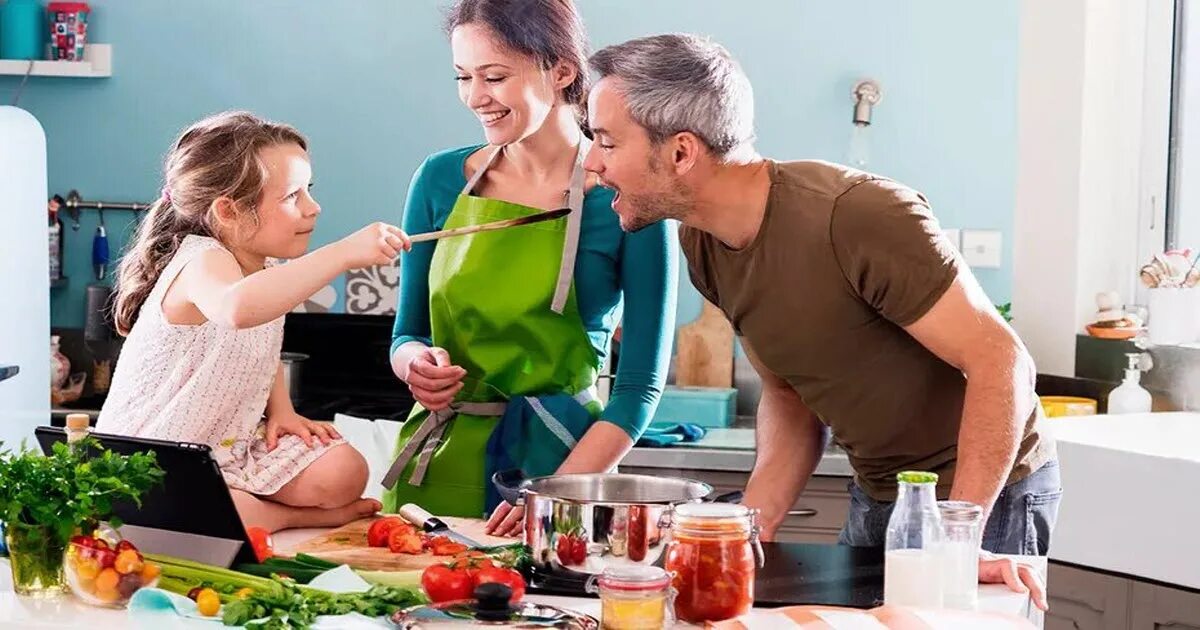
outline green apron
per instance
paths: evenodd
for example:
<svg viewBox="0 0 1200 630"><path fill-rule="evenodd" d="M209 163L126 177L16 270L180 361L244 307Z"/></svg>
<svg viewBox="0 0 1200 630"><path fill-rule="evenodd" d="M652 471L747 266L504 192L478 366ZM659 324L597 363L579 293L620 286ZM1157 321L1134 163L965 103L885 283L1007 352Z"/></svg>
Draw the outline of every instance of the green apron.
<svg viewBox="0 0 1200 630"><path fill-rule="evenodd" d="M485 453L488 441L511 397L563 393L581 395L591 391L599 372L599 360L580 317L572 281L581 225L585 173L581 165L589 144L585 138L578 150L566 201L571 213L557 220L439 240L428 272L432 343L447 350L452 362L465 368L464 386L449 409L430 414L418 404L402 428L396 448L396 459L384 479L383 511L395 512L406 503L416 503L435 515L473 517L483 516L486 483ZM444 225L446 229L527 216L544 210L471 194L483 175L504 149L498 146L466 184ZM598 403L587 404L594 420L600 412Z"/></svg>

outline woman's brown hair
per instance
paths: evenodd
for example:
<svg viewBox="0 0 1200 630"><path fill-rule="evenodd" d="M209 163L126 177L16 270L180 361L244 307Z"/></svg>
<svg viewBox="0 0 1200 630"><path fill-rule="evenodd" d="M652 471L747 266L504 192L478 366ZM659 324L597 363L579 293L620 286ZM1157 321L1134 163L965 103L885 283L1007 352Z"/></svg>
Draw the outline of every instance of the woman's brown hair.
<svg viewBox="0 0 1200 630"><path fill-rule="evenodd" d="M249 220L257 221L255 210L268 175L259 155L262 149L281 144L296 144L307 151L307 140L294 127L265 120L247 112L226 112L203 119L192 125L179 136L165 159L163 194L154 202L123 255L118 269L114 319L117 330L121 335L128 335L156 282L186 236L193 235L219 238L213 207L218 198L229 197Z"/></svg>

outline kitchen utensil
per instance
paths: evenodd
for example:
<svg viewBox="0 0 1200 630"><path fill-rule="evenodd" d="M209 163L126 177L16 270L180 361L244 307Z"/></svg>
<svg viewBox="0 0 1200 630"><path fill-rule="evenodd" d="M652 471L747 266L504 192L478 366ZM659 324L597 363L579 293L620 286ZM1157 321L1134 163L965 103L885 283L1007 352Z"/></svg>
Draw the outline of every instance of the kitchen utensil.
<svg viewBox="0 0 1200 630"><path fill-rule="evenodd" d="M565 216L570 212L570 208L561 208L524 217L474 225L410 235L411 242L416 243L481 232L532 224L559 218Z"/></svg>
<svg viewBox="0 0 1200 630"><path fill-rule="evenodd" d="M363 570L390 571L418 570L447 560L446 556L435 556L431 553L413 555L409 554L393 553L386 548L368 547L367 536L368 527L379 517L371 517L355 521L306 540L291 548L276 548L276 554L286 556L303 553ZM485 532L486 524L484 520L444 516L440 518L451 528L485 546L512 544L514 539L491 536Z"/></svg>
<svg viewBox="0 0 1200 630"><path fill-rule="evenodd" d="M734 336L731 325L719 308L705 300L700 316L694 321L679 328L677 338L675 384L682 386L696 386L728 388L732 386L733 376Z"/></svg>
<svg viewBox="0 0 1200 630"><path fill-rule="evenodd" d="M476 548L480 546L478 542L454 531L442 520L434 516L416 504L409 503L402 506L399 510L400 516L429 534L437 536L445 536L455 541L466 545L471 548Z"/></svg>
<svg viewBox="0 0 1200 630"><path fill-rule="evenodd" d="M99 222L93 240L92 257L94 270L98 281L104 280L109 264L109 246L104 219L104 212L101 208L98 212Z"/></svg>
<svg viewBox="0 0 1200 630"><path fill-rule="evenodd" d="M302 370L303 364L310 356L304 353L288 352L282 352L281 357L285 386L293 404L298 403L301 397L302 381Z"/></svg>
<svg viewBox="0 0 1200 630"><path fill-rule="evenodd" d="M484 583L475 588L474 599L413 607L395 613L390 620L399 628L406 630L447 627L456 628L468 627L555 628L570 630L597 630L600 626L598 621L590 616L549 605L511 602L512 590L507 585L496 583Z"/></svg>
<svg viewBox="0 0 1200 630"><path fill-rule="evenodd" d="M742 495L737 492L707 499L713 488L707 484L690 479L613 473L556 475L526 479L518 469L495 473L492 481L506 501L514 505L524 505L525 542L530 547L534 569L572 579L600 574L610 566L637 564L651 565L658 563L667 542L664 517L678 504L706 500L736 503Z"/></svg>

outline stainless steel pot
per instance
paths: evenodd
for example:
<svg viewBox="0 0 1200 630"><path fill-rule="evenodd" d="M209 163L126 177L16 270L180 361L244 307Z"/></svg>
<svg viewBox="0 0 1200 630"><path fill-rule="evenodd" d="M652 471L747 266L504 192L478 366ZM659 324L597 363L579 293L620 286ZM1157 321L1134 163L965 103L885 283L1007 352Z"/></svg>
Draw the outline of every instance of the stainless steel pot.
<svg viewBox="0 0 1200 630"><path fill-rule="evenodd" d="M306 354L293 352L281 352L281 361L283 368L284 381L293 404L298 402L301 394L302 380L302 365L310 356Z"/></svg>
<svg viewBox="0 0 1200 630"><path fill-rule="evenodd" d="M492 481L505 500L514 505L524 505L524 538L531 551L535 569L557 573L597 575L609 566L635 564L653 565L660 561L668 540L665 517L677 504L704 501L740 502L741 492L736 492L709 498L713 488L704 482L681 478L623 474L570 474L525 479L518 470L497 472Z"/></svg>

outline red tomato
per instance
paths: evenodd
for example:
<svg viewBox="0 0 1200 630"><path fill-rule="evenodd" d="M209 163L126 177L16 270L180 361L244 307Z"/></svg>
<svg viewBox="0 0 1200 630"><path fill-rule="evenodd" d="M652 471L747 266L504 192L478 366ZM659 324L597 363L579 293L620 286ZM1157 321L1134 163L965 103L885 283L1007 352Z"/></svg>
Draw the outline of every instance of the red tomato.
<svg viewBox="0 0 1200 630"><path fill-rule="evenodd" d="M586 563L587 555L587 541L582 537L576 537L572 542L572 560L575 565L582 565Z"/></svg>
<svg viewBox="0 0 1200 630"><path fill-rule="evenodd" d="M393 553L420 554L424 552L424 547L421 537L410 529L399 527L395 527L389 532L387 548Z"/></svg>
<svg viewBox="0 0 1200 630"><path fill-rule="evenodd" d="M273 541L271 535L265 528L257 526L252 526L246 529L247 535L257 560L260 563L273 556Z"/></svg>
<svg viewBox="0 0 1200 630"><path fill-rule="evenodd" d="M444 536L439 536L431 538L429 546L433 554L439 556L452 556L463 552L468 549L466 545L455 542Z"/></svg>
<svg viewBox="0 0 1200 630"><path fill-rule="evenodd" d="M453 569L446 565L436 564L428 567L422 572L421 585L432 602L437 603L468 599L472 597L474 585L472 579L466 571Z"/></svg>
<svg viewBox="0 0 1200 630"><path fill-rule="evenodd" d="M496 566L492 559L482 552L476 551L466 551L457 555L448 565L453 569L464 570L472 577L479 571L483 569Z"/></svg>
<svg viewBox="0 0 1200 630"><path fill-rule="evenodd" d="M510 601L514 603L518 602L523 598L526 586L523 576L517 570L499 567L488 567L478 571L474 578L474 585L478 586L485 583L494 582L504 584L511 588L512 594Z"/></svg>
<svg viewBox="0 0 1200 630"><path fill-rule="evenodd" d="M573 546L571 536L560 534L557 539L556 544L556 555L560 563L564 566L568 566L573 564L573 554L572 550Z"/></svg>
<svg viewBox="0 0 1200 630"><path fill-rule="evenodd" d="M129 550L138 551L134 544L127 540L120 540L116 546L116 550L119 554L119 552Z"/></svg>
<svg viewBox="0 0 1200 630"><path fill-rule="evenodd" d="M372 522L367 532L367 539L369 547L387 547L389 533L394 527L407 525L406 521L399 517L383 517Z"/></svg>
<svg viewBox="0 0 1200 630"><path fill-rule="evenodd" d="M113 567L116 559L117 553L110 549L104 548L106 549L96 549L93 556L99 563L102 569Z"/></svg>

